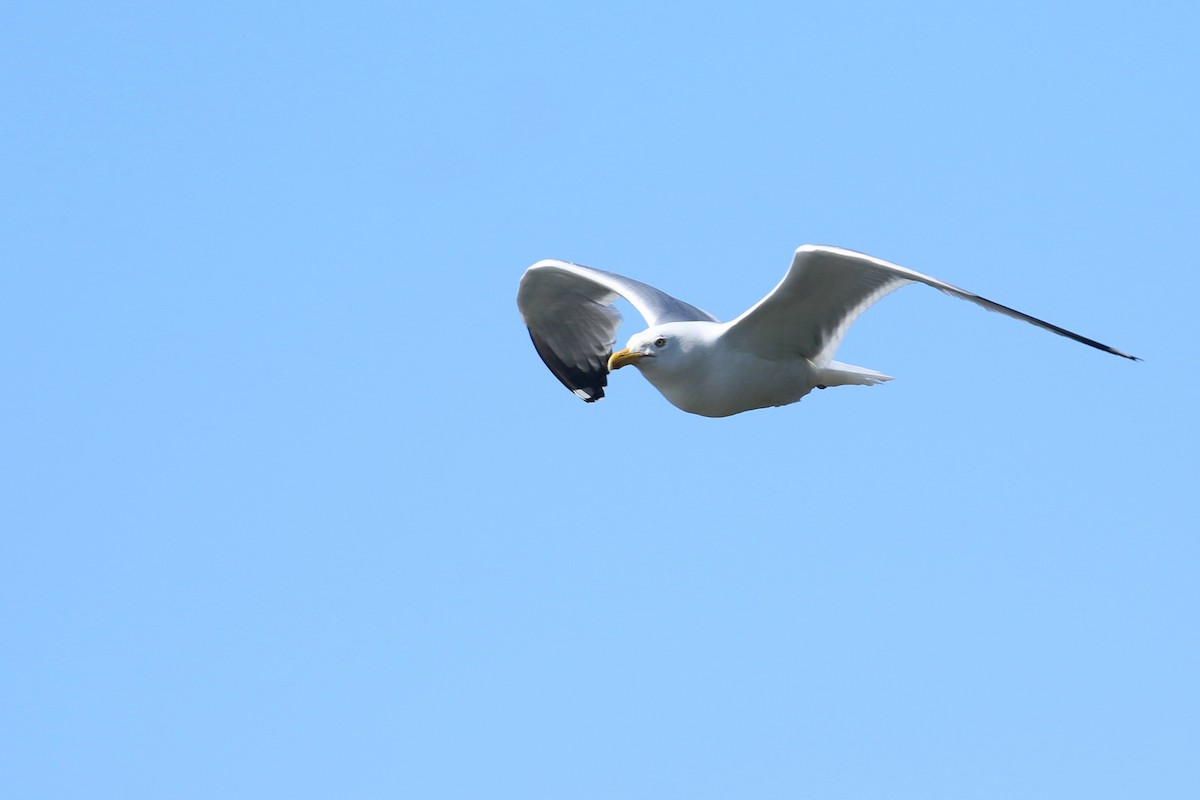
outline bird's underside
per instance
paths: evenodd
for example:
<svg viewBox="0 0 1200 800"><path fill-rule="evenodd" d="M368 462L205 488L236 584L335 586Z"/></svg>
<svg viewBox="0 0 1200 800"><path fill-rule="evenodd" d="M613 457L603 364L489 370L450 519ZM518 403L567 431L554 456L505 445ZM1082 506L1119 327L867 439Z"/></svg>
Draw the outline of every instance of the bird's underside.
<svg viewBox="0 0 1200 800"><path fill-rule="evenodd" d="M926 275L863 254L832 247L805 245L797 250L789 272L767 296L734 320L722 323L700 309L631 278L566 262L549 260L532 265L522 278L517 302L536 349L549 369L566 387L589 403L603 397L609 371L633 364L670 402L686 411L707 416L726 416L751 409L793 403L813 389L839 385L873 385L891 377L831 359L847 329L868 307L902 285L920 283L1108 353L1136 361L1134 356ZM631 338L627 347L614 354L615 337L621 318L613 304L619 296L627 299L646 320L648 328Z"/></svg>

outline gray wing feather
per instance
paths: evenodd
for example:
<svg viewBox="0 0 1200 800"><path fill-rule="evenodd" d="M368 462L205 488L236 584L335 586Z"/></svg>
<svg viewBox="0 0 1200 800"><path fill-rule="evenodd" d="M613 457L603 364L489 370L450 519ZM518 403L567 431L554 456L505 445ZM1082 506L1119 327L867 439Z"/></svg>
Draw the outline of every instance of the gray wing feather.
<svg viewBox="0 0 1200 800"><path fill-rule="evenodd" d="M829 362L850 325L871 305L894 290L910 283L922 283L995 312L1018 319L1106 352L1134 360L1134 356L926 275L864 254L833 247L806 245L797 250L791 268L775 289L732 323L728 334L748 347L769 356L773 352L800 353L822 367Z"/></svg>
<svg viewBox="0 0 1200 800"><path fill-rule="evenodd" d="M516 301L538 354L551 371L568 389L589 403L604 396L608 370L607 364L622 316L613 304L618 297L625 297L646 320L648 326L668 322L695 320L717 321L706 312L643 283L617 274L557 260L543 260L531 266L521 279Z"/></svg>

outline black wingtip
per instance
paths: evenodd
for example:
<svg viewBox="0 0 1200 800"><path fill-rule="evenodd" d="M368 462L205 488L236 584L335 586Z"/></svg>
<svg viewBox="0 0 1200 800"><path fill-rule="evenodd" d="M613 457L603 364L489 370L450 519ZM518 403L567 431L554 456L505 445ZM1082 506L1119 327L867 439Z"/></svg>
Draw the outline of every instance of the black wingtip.
<svg viewBox="0 0 1200 800"><path fill-rule="evenodd" d="M603 387L594 387L574 388L568 387L575 395L587 403L593 403L605 396Z"/></svg>
<svg viewBox="0 0 1200 800"><path fill-rule="evenodd" d="M976 302L990 310L999 311L1015 318L1021 319L1060 335L1104 352L1134 361L1142 361L1142 359L1095 340L1032 316L978 295L968 293L957 296Z"/></svg>
<svg viewBox="0 0 1200 800"><path fill-rule="evenodd" d="M530 329L529 334L537 352L545 364L560 382L574 394L586 402L591 403L604 397L608 371L605 367L606 356L592 369L581 369L567 363L561 358L542 340Z"/></svg>

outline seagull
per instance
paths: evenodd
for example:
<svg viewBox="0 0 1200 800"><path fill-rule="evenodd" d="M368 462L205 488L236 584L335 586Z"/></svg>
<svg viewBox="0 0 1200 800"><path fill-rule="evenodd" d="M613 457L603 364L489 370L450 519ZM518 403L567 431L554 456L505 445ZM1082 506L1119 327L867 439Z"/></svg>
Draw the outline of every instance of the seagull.
<svg viewBox="0 0 1200 800"><path fill-rule="evenodd" d="M830 246L804 245L797 249L788 273L768 295L732 321L722 322L706 312L646 284L618 274L558 260L542 260L529 267L520 281L517 303L536 350L551 372L570 390L589 404L603 397L608 373L632 365L672 404L685 412L710 417L725 417L751 410L793 404L815 389L846 385L873 385L892 380L891 376L831 359L849 327L869 306L902 286L917 282L1125 359L1141 360L1134 356L921 273L858 252ZM632 336L624 349L612 352L621 316L613 304L621 296L644 317L648 328Z"/></svg>

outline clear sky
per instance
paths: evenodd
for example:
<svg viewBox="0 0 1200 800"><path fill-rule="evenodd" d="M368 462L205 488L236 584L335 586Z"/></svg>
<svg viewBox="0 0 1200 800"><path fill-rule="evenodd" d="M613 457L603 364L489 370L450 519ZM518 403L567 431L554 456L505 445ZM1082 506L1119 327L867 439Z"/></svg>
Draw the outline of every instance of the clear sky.
<svg viewBox="0 0 1200 800"><path fill-rule="evenodd" d="M1199 15L1195 2L819 3L65 3L48 0L0 9L0 529L0 795L16 798L921 798L1200 797L1197 294ZM1132 364L916 286L889 297L856 324L837 357L896 376L887 386L818 391L797 405L713 421L676 411L632 369L613 375L607 399L587 406L558 384L534 353L515 307L516 284L527 265L552 256L632 275L728 319L769 291L804 242L839 245L897 261L1144 357Z"/></svg>

